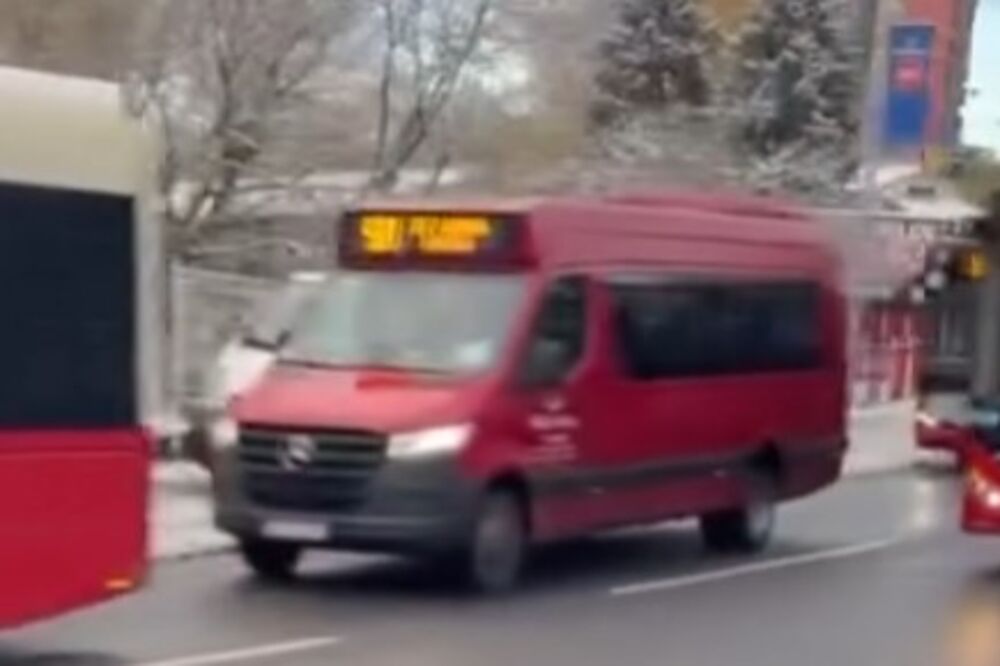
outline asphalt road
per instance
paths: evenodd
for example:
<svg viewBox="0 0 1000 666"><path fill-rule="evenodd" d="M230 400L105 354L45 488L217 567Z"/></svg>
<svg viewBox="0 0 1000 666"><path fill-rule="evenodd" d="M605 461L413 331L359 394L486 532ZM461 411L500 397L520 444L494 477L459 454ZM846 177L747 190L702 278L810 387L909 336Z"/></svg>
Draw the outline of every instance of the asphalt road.
<svg viewBox="0 0 1000 666"><path fill-rule="evenodd" d="M221 556L161 567L149 589L129 599L59 621L0 636L0 663L4 666L208 666L216 664L275 666L510 666L780 666L788 663L815 666L995 666L1000 663L1000 540L972 540L956 530L957 480L948 474L923 472L857 479L782 510L780 536L771 551L754 559L705 557L693 526L686 524L613 535L541 552L523 590L499 601L468 598L419 567L387 559L319 556L309 562L303 580L284 588L255 583L233 557Z"/></svg>

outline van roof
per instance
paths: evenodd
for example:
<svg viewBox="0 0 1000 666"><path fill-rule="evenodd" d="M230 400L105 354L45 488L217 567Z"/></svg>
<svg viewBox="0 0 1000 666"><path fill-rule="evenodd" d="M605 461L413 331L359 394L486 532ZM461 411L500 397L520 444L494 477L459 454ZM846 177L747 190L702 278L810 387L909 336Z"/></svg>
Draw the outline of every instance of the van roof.
<svg viewBox="0 0 1000 666"><path fill-rule="evenodd" d="M473 197L424 197L420 198L404 197L385 197L368 199L357 207L361 210L374 210L392 212L463 212L489 214L521 214L530 212L541 204L546 199L526 197L521 198L488 196Z"/></svg>
<svg viewBox="0 0 1000 666"><path fill-rule="evenodd" d="M759 266L795 264L810 269L836 260L824 226L795 205L768 198L736 195L718 196L684 191L630 192L603 197L566 197L511 199L483 198L367 201L362 209L395 212L417 211L523 215L528 220L541 266L558 267L598 264L686 264L702 266L712 262L733 265Z"/></svg>

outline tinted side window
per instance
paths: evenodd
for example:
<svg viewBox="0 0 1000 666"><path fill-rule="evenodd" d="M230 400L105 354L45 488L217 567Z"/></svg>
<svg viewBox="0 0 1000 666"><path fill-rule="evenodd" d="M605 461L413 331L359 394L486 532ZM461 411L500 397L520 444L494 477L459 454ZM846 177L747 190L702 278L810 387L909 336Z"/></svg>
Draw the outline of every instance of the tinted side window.
<svg viewBox="0 0 1000 666"><path fill-rule="evenodd" d="M814 284L793 282L757 283L716 283L704 282L685 284L664 280L639 283L619 282L612 285L618 337L626 370L637 379L649 379L802 370L819 366L821 353L821 337L819 321L819 288Z"/></svg>
<svg viewBox="0 0 1000 666"><path fill-rule="evenodd" d="M135 325L132 202L129 197L0 183L0 422L0 428L106 428L133 424L136 419Z"/></svg>
<svg viewBox="0 0 1000 666"><path fill-rule="evenodd" d="M563 381L582 358L586 342L586 282L581 278L561 278L552 284L542 303L521 373L522 384L535 387L555 385Z"/></svg>

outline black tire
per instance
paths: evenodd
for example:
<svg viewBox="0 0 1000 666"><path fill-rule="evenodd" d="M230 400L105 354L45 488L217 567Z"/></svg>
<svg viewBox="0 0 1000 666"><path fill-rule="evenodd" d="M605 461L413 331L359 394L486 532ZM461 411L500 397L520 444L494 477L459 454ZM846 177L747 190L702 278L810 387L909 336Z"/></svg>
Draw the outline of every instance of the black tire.
<svg viewBox="0 0 1000 666"><path fill-rule="evenodd" d="M302 551L300 546L284 543L249 539L241 541L240 549L244 562L261 579L274 582L286 582L293 579L297 565L301 557Z"/></svg>
<svg viewBox="0 0 1000 666"><path fill-rule="evenodd" d="M466 584L475 592L488 595L500 594L512 590L519 581L527 558L529 537L525 509L522 500L516 493L506 490L493 490L483 498L463 556L463 573Z"/></svg>
<svg viewBox="0 0 1000 666"><path fill-rule="evenodd" d="M700 520L701 533L706 547L713 552L750 554L762 551L770 544L774 531L776 514L775 487L773 475L760 472L753 472L749 481L749 501L745 506L734 509L710 513L702 516Z"/></svg>

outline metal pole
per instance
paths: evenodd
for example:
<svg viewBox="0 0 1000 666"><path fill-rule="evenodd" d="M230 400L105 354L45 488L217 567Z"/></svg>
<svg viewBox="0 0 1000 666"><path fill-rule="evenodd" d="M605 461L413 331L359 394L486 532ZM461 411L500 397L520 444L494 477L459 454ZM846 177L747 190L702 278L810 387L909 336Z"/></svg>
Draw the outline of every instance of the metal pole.
<svg viewBox="0 0 1000 666"><path fill-rule="evenodd" d="M1000 263L1000 251L992 242L988 248L992 269L984 282L979 285L976 309L976 325L971 387L973 395L981 397L995 396L1000 390L1000 272L996 268Z"/></svg>
<svg viewBox="0 0 1000 666"><path fill-rule="evenodd" d="M860 154L861 164L862 185L866 208L879 208L878 170L882 156L882 125L887 95L888 62L886 25L884 19L891 13L887 5L893 0L872 0L871 23L871 47L869 51L870 60L869 64L862 122Z"/></svg>

